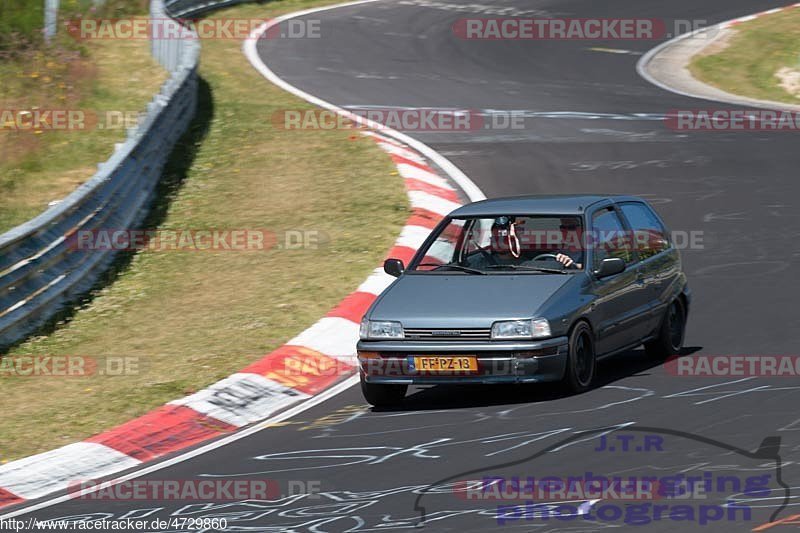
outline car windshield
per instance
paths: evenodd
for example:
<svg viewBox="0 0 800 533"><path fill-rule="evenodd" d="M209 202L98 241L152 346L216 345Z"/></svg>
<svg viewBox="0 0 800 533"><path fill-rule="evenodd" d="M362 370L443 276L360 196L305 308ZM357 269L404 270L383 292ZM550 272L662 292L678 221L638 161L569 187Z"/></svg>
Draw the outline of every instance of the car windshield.
<svg viewBox="0 0 800 533"><path fill-rule="evenodd" d="M453 218L439 228L433 239L419 253L407 271L414 272L459 273L464 275L477 274L530 273L543 273L566 274L582 271L585 263L582 243L583 223L581 216L571 215L501 215L488 217Z"/></svg>

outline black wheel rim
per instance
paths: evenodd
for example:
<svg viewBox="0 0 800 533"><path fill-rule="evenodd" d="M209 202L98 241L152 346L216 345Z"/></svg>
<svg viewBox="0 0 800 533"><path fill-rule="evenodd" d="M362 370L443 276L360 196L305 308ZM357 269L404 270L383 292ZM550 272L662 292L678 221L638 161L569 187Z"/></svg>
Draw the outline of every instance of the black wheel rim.
<svg viewBox="0 0 800 533"><path fill-rule="evenodd" d="M679 304L676 302L671 305L668 318L669 322L669 333L671 346L674 350L678 350L681 347L683 335L683 323L682 310Z"/></svg>
<svg viewBox="0 0 800 533"><path fill-rule="evenodd" d="M575 358L575 374L579 383L584 386L590 382L593 372L593 354L591 344L586 334L581 332L576 340L574 348Z"/></svg>

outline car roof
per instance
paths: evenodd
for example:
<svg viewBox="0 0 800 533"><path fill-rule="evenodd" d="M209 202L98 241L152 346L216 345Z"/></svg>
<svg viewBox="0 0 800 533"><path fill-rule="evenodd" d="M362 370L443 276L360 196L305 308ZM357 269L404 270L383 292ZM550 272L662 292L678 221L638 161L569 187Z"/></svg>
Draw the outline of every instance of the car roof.
<svg viewBox="0 0 800 533"><path fill-rule="evenodd" d="M539 195L519 196L488 199L465 205L453 211L449 216L456 217L511 215L537 214L548 215L570 214L582 215L588 207L599 202L610 201L616 202L627 201L645 201L640 198L632 196L614 195L582 194L562 195Z"/></svg>

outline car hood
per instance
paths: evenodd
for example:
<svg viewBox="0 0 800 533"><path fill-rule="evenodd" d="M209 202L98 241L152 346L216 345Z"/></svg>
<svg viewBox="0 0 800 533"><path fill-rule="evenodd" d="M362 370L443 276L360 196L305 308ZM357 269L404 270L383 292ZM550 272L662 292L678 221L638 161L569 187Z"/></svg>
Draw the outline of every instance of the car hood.
<svg viewBox="0 0 800 533"><path fill-rule="evenodd" d="M496 320L528 318L534 317L541 306L559 289L575 277L574 275L549 274L489 275L484 276L464 274L445 275L435 274L413 274L402 276L384 293L372 309L370 320L398 320L407 328L487 328Z"/></svg>

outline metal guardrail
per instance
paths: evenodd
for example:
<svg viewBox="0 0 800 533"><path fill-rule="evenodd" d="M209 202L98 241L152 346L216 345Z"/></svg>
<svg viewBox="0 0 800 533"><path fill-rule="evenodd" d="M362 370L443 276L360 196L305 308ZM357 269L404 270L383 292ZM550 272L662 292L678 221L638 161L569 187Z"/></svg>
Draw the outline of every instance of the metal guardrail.
<svg viewBox="0 0 800 533"><path fill-rule="evenodd" d="M157 40L152 41L152 54L171 74L147 108L145 116L135 129L128 130L126 140L117 146L110 159L98 165L97 173L60 202L33 219L0 235L0 347L17 342L52 318L68 304L90 289L113 261L114 251L75 251L70 240L79 231L114 228L135 228L145 218L164 166L175 143L186 131L194 115L197 101L197 67L200 47L197 38ZM162 0L151 0L150 13L153 19L166 19L168 14Z"/></svg>
<svg viewBox="0 0 800 533"><path fill-rule="evenodd" d="M166 0L166 9L173 18L183 18L198 15L208 11L241 3L250 2L254 0Z"/></svg>

